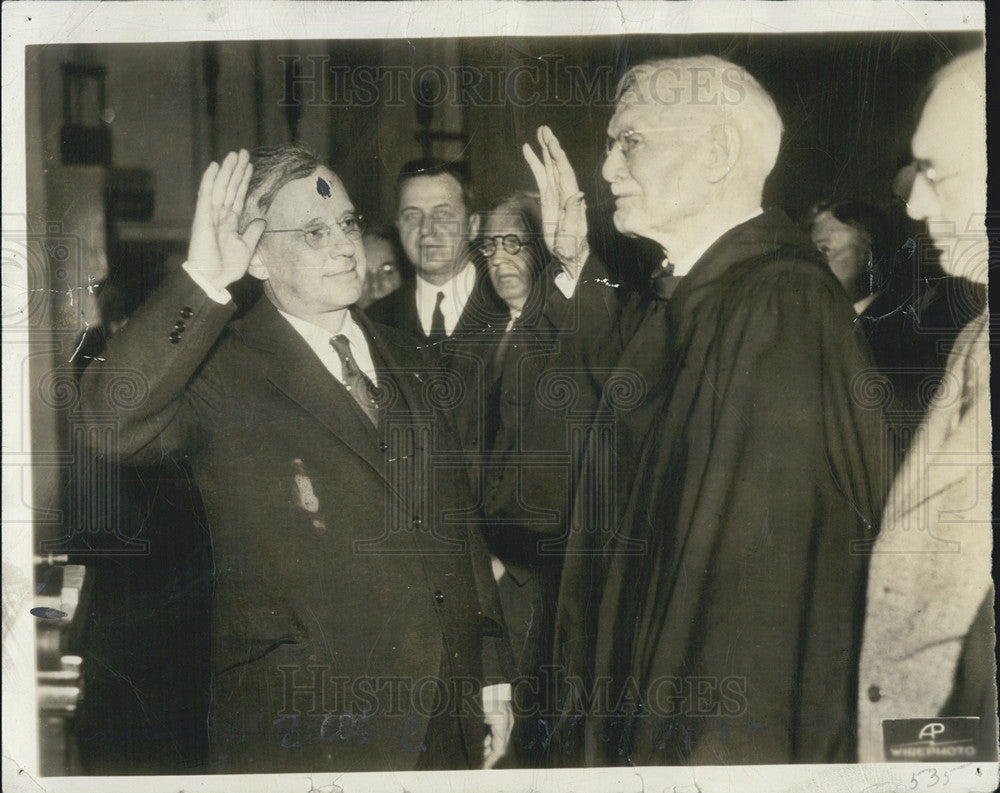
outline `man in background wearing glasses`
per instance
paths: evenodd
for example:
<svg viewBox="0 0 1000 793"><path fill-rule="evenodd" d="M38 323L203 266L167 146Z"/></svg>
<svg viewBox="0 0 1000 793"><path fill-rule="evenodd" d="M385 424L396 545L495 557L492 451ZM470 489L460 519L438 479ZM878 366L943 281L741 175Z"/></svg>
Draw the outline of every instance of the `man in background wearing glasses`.
<svg viewBox="0 0 1000 793"><path fill-rule="evenodd" d="M412 353L401 334L372 323L351 308L361 294L365 263L361 222L339 178L307 151L291 145L248 154L242 150L207 168L199 191L187 263L155 292L82 377L88 416L117 422L116 445L104 451L136 465L176 450L188 456L206 507L213 547L212 680L208 722L211 772L355 771L491 767L504 754L510 732L509 685L483 686L484 679L509 680L500 609L485 545L473 527L441 516L473 506L461 469L432 464L430 450L459 444L442 410L424 399L436 374L432 362ZM235 309L226 288L248 272L264 282L264 295L245 317L229 323Z"/></svg>

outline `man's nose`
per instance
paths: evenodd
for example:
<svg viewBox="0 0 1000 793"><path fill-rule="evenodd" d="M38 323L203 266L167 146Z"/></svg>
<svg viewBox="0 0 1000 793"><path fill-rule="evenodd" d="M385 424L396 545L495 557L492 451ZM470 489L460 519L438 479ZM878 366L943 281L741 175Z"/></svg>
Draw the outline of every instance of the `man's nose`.
<svg viewBox="0 0 1000 793"><path fill-rule="evenodd" d="M913 220L925 220L933 216L938 203L936 191L923 173L917 173L912 186L909 196L906 201L907 213Z"/></svg>
<svg viewBox="0 0 1000 793"><path fill-rule="evenodd" d="M330 258L348 257L354 255L357 249L358 243L349 237L336 225L331 231L329 250Z"/></svg>
<svg viewBox="0 0 1000 793"><path fill-rule="evenodd" d="M624 158L619 145L614 145L605 155L601 170L601 174L606 182L611 183L622 177L627 171Z"/></svg>

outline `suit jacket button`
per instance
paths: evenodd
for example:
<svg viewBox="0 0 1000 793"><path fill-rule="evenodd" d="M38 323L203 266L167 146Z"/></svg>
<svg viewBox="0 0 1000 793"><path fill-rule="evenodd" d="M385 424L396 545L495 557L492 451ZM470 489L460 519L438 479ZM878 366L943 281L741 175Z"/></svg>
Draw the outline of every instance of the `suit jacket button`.
<svg viewBox="0 0 1000 793"><path fill-rule="evenodd" d="M181 309L180 314L183 319L188 319L193 315L193 311L190 307L186 306Z"/></svg>
<svg viewBox="0 0 1000 793"><path fill-rule="evenodd" d="M880 701L882 695L880 689L877 685L873 685L868 688L867 695L869 700L874 703Z"/></svg>
<svg viewBox="0 0 1000 793"><path fill-rule="evenodd" d="M171 343L175 344L179 343L180 339L180 333L176 330L170 333L169 338Z"/></svg>
<svg viewBox="0 0 1000 793"><path fill-rule="evenodd" d="M182 320L177 320L175 323L175 330L179 332L183 332L186 328L186 323Z"/></svg>
<svg viewBox="0 0 1000 793"><path fill-rule="evenodd" d="M444 594L439 590L434 592L434 597L437 603L439 604L443 603L444 599Z"/></svg>

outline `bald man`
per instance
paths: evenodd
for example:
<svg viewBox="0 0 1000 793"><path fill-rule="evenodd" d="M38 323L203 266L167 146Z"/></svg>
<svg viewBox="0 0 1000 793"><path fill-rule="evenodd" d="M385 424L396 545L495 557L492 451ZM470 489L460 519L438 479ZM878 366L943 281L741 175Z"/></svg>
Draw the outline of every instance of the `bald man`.
<svg viewBox="0 0 1000 793"><path fill-rule="evenodd" d="M881 531L873 549L859 678L859 759L864 762L907 759L913 761L997 758L997 704L995 687L993 589L991 576L992 522L992 469L989 385L988 317L986 309L960 333L951 353L943 382L890 490ZM929 242L940 251L945 272L983 284L987 282L985 91L984 51L980 49L955 59L935 76L912 141L916 177L907 203L910 217L927 222ZM936 738L929 742L921 731L929 723ZM941 721L940 716L966 717L962 722Z"/></svg>

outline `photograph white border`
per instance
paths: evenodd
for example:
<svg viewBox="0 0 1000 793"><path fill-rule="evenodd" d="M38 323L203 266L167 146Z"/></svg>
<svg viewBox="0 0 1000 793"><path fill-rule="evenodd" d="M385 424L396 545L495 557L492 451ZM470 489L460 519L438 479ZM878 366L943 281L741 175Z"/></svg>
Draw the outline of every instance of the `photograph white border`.
<svg viewBox="0 0 1000 793"><path fill-rule="evenodd" d="M625 0L621 2L404 2L398 3L234 2L11 2L3 4L3 207L5 234L16 230L26 213L25 119L25 47L38 44L268 39L279 40L408 38L494 36L578 36L640 34L837 32L891 30L924 32L985 30L985 5L981 2L717 2L713 0L670 3ZM65 791L75 793L126 791L300 791L307 793L366 790L453 791L715 791L920 791L934 788L928 768L951 773L946 790L992 790L998 777L997 764L657 768L377 774L168 777L38 777L35 653L32 607L32 527L21 494L30 493L30 461L22 454L29 424L27 383L11 374L21 372L27 348L22 339L3 334L3 522L3 789L7 791ZM27 291L25 269L9 268L4 260L3 299L5 318L11 301Z"/></svg>

